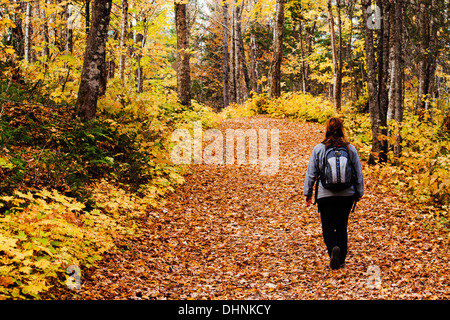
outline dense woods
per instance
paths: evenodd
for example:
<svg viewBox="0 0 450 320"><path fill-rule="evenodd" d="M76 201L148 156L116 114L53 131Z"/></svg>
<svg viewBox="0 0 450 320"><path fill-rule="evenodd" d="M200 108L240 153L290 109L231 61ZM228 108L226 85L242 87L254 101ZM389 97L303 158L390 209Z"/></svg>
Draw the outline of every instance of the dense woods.
<svg viewBox="0 0 450 320"><path fill-rule="evenodd" d="M368 172L399 194L412 199L448 232L450 196L450 27L450 1L444 0L168 0L0 0L0 220L0 297L36 298L65 279L60 269L68 264L93 266L105 251L113 247L115 237L131 236L136 228L133 218L145 216L184 179L187 168L170 163L171 133L178 128L193 128L194 121L202 121L204 129L215 127L220 119L263 114L270 117L299 119L322 123L330 116L339 115L345 119L349 137L358 147L362 157L369 165ZM26 228L27 224L39 224L39 228ZM65 232L70 229L73 239L69 240ZM64 249L72 240L72 249Z"/></svg>
<svg viewBox="0 0 450 320"><path fill-rule="evenodd" d="M388 114L393 115L395 96L402 90L393 88L405 71L407 76L403 82L407 90L416 95L414 111L422 115L428 112L433 101L444 97L447 91L446 78L447 73L446 55L448 31L446 27L448 6L447 1L360 1L262 1L224 1L175 1L175 5L157 1L138 3L124 1L112 3L111 24L107 23L110 15L104 2L100 17L93 1L44 1L16 2L4 1L2 5L3 53L5 62L17 64L11 69L4 69L4 76L14 71L15 80L33 80L26 77L37 76L43 78L34 89L46 89L50 86L49 65L64 60L64 67L71 70L68 77L59 69L59 85L50 97L74 102L76 96L66 97L69 84L79 84L83 57L88 51L88 31L105 21L108 25L105 45L100 41L95 43L100 47L105 47L106 63L101 72L106 77L117 76L125 86L125 81L135 82L138 60L142 59L142 49L154 55L154 59L145 59L143 79L152 84L159 77L151 72L157 63L170 62L179 74L178 91L185 105L188 86L197 101L211 105L219 109L224 106L224 92L229 92L231 102L243 102L254 93L261 93L264 89L278 95L277 83L281 83L284 92L300 91L328 95L334 100L336 110L340 109L342 95L344 104L366 97L372 109L378 109L373 92L376 88L379 102L385 108L391 106L392 111L380 110L382 127ZM172 52L164 55L155 46L150 50L153 42ZM26 72L17 66L23 61L30 63ZM187 59L192 66L192 72L188 72ZM193 77L190 87L185 84L190 82L190 73ZM173 26L168 21L175 18Z"/></svg>

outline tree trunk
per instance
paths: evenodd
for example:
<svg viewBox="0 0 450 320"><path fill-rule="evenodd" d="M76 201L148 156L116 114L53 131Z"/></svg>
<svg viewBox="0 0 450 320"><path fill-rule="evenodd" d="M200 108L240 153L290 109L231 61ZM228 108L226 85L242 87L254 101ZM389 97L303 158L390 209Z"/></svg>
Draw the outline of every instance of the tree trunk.
<svg viewBox="0 0 450 320"><path fill-rule="evenodd" d="M251 50L251 71L252 87L252 91L255 93L260 93L260 87L258 84L258 78L259 80L258 72L257 51L256 37L254 33L253 32L250 36Z"/></svg>
<svg viewBox="0 0 450 320"><path fill-rule="evenodd" d="M86 30L85 28L86 35L88 35L90 30L90 6L91 0L85 0L85 20Z"/></svg>
<svg viewBox="0 0 450 320"><path fill-rule="evenodd" d="M82 120L86 122L95 118L98 98L101 92L105 75L106 65L105 59L106 55L106 48L107 35L110 19L112 0L94 0L91 30L88 37L83 66L80 86L78 94L78 113Z"/></svg>
<svg viewBox="0 0 450 320"><path fill-rule="evenodd" d="M343 59L343 47L342 30L341 7L341 0L336 0L337 2L337 9L338 25L339 23L338 30L338 38L339 36L338 43L339 46L338 51L338 64L336 80L337 84L336 85L336 91L335 95L336 101L336 107L337 105L336 111L339 112L341 111L342 97L342 81Z"/></svg>
<svg viewBox="0 0 450 320"><path fill-rule="evenodd" d="M50 54L49 49L49 30L47 18L45 9L43 8L44 9L40 9L40 15L43 22L43 38L42 57L42 62L45 67L47 63L47 60Z"/></svg>
<svg viewBox="0 0 450 320"><path fill-rule="evenodd" d="M301 67L302 85L302 89L303 93L304 93L308 92L307 88L309 83L306 58L305 46L305 42L303 38L303 24L301 20L302 19L299 19L298 24L298 37L300 44L300 53L301 61L302 69Z"/></svg>
<svg viewBox="0 0 450 320"><path fill-rule="evenodd" d="M396 83L395 87L394 102L394 117L397 127L398 134L396 136L394 147L394 153L398 158L402 152L402 139L401 132L404 110L404 88L405 76L403 40L403 21L404 11L403 9L404 5L403 0L395 0L393 9L394 11L393 18L390 22L395 26L392 28L394 39L393 48L394 56L393 58L395 62L394 67L394 82Z"/></svg>
<svg viewBox="0 0 450 320"><path fill-rule="evenodd" d="M419 3L419 30L420 34L419 45L419 66L418 64L419 74L418 76L419 80L416 110L421 120L423 120L425 112L429 109L430 101L435 75L438 50L436 43L438 27L436 20L435 13L436 7L437 9L436 1L421 0Z"/></svg>
<svg viewBox="0 0 450 320"><path fill-rule="evenodd" d="M143 91L143 69L141 64L143 43L144 39L144 35L140 33L139 32L136 36L136 42L137 44L141 44L139 49L138 50L136 59L137 61L136 77L137 87L137 93L142 93Z"/></svg>
<svg viewBox="0 0 450 320"><path fill-rule="evenodd" d="M72 6L69 4L67 4L65 10L66 25L65 34L65 50L66 54L72 54L73 50L73 21L71 17L73 12L72 11Z"/></svg>
<svg viewBox="0 0 450 320"><path fill-rule="evenodd" d="M242 0L241 4L237 8L236 34L236 37L238 49L238 59L242 68L242 72L244 79L244 81L246 88L245 90L241 90L241 103L247 99L251 89L250 80L245 53L245 49L242 34L242 13L244 8L245 0Z"/></svg>
<svg viewBox="0 0 450 320"><path fill-rule="evenodd" d="M189 39L189 35L187 21L187 11L186 4L181 3L179 0L175 0L175 16L176 22L177 44L177 87L179 100L183 106L190 106L191 102L191 85L190 68Z"/></svg>
<svg viewBox="0 0 450 320"><path fill-rule="evenodd" d="M236 56L235 52L236 50L235 43L234 38L235 40L235 30L236 8L236 0L233 0L232 7L232 12L230 24L231 28L230 43L230 71L229 75L230 89L230 103L237 103L237 92L236 69L235 64L236 66L236 60L235 62Z"/></svg>
<svg viewBox="0 0 450 320"><path fill-rule="evenodd" d="M223 5L223 102L224 108L228 107L230 101L229 72L230 74L229 61L228 36L229 14L228 9L229 7L227 2L225 1Z"/></svg>
<svg viewBox="0 0 450 320"><path fill-rule="evenodd" d="M238 104L242 102L241 74L240 61L240 53L239 38L238 40L239 35L239 31L240 20L239 16L240 12L240 7L237 1L239 0L234 0L233 3L232 13L233 17L233 21L232 26L233 30L232 34L233 52L234 57L233 58L233 64L234 70L232 71L234 76L234 84L235 100Z"/></svg>
<svg viewBox="0 0 450 320"><path fill-rule="evenodd" d="M391 20L390 9L390 2L386 2L383 0L377 0L377 6L380 8L382 16L386 18L382 20L381 28L377 29L377 41L378 75L379 114L379 119L381 135L386 136L388 135L387 124L387 114L389 102L388 99L388 90L387 86L389 77L389 62L390 58L389 55L390 51L389 44L389 25ZM386 139L382 139L380 142L379 158L381 162L387 162L388 142Z"/></svg>
<svg viewBox="0 0 450 320"><path fill-rule="evenodd" d="M429 21L426 15L427 9L426 4L424 0L419 2L419 20L418 22L420 26L421 37L419 46L420 50L419 62L418 67L419 71L418 78L419 81L418 86L418 93L417 104L416 108L418 113L422 113L426 108L426 101L428 94L428 85L429 81L428 76L428 61L427 49L429 49L430 42L429 35Z"/></svg>
<svg viewBox="0 0 450 320"><path fill-rule="evenodd" d="M369 17L366 10L371 4L371 0L362 0L363 19L365 40L367 70L367 82L369 103L369 107L372 130L372 152L369 158L369 164L375 164L375 158L381 149L381 145L378 139L381 133L380 129L380 125L379 101L377 81L377 77L374 42L373 33L372 29L369 29L367 22Z"/></svg>
<svg viewBox="0 0 450 320"><path fill-rule="evenodd" d="M341 100L342 74L341 76L342 68L342 42L340 10L340 0L337 1L338 10L339 30L339 57L338 54L336 45L335 32L334 19L331 0L327 0L327 11L328 17L329 27L331 38L332 55L333 65L333 97L335 112L339 113L341 109Z"/></svg>
<svg viewBox="0 0 450 320"><path fill-rule="evenodd" d="M353 30L354 28L353 19L355 12L355 5L357 0L352 0L347 2L347 13L349 23L350 21L349 40L347 44L346 48L350 74L351 81L350 84L350 101L357 101L358 97L354 100L354 94L356 91L356 96L358 96L356 87L357 85L354 69L354 65L352 48Z"/></svg>
<svg viewBox="0 0 450 320"><path fill-rule="evenodd" d="M25 27L24 49L24 60L28 62L32 61L31 60L31 3L27 1L26 6Z"/></svg>
<svg viewBox="0 0 450 320"><path fill-rule="evenodd" d="M275 98L281 96L281 69L283 49L283 42L284 16L284 0L276 0L276 18L274 30L273 47L273 56L270 71L270 84L270 96Z"/></svg>
<svg viewBox="0 0 450 320"><path fill-rule="evenodd" d="M314 34L316 30L316 22L314 22L312 26L308 27L305 28L306 34L306 44L305 42L306 47L306 51L305 58L311 54L313 50ZM306 60L305 63L305 91L311 93L312 93L311 81L310 77L311 71L310 65L308 60Z"/></svg>
<svg viewBox="0 0 450 320"><path fill-rule="evenodd" d="M56 38L57 38L56 35L57 34L56 30L56 26L55 22L56 18L56 13L51 13L49 16L49 42L50 46L56 46L57 43ZM47 0L47 5L51 5L52 4L52 0Z"/></svg>
<svg viewBox="0 0 450 320"><path fill-rule="evenodd" d="M256 30L259 26L258 17L260 16L260 12L258 10L255 15L256 15L255 19L251 23L250 39L251 51L251 71L252 91L255 93L261 93L261 86L258 82L259 76L258 51L256 39ZM254 0L253 5L256 5L258 0Z"/></svg>
<svg viewBox="0 0 450 320"><path fill-rule="evenodd" d="M19 0L14 0L14 2L17 6L17 8L14 12L13 17L15 27L12 29L11 40L11 44L15 51L16 56L17 60L22 60L24 55L24 37L22 25L22 20L21 15L18 11L20 7L20 3Z"/></svg>
<svg viewBox="0 0 450 320"><path fill-rule="evenodd" d="M120 44L119 67L119 73L120 81L122 82L122 86L125 82L125 66L126 58L125 45L127 37L128 17L128 0L122 0L121 24L120 39Z"/></svg>
<svg viewBox="0 0 450 320"><path fill-rule="evenodd" d="M249 73L248 68L247 60L246 60L244 43L241 35L240 34L239 39L239 45L240 59L242 67L242 71L244 78L246 89L244 92L244 99L245 101L248 97L250 93L251 89L251 82Z"/></svg>

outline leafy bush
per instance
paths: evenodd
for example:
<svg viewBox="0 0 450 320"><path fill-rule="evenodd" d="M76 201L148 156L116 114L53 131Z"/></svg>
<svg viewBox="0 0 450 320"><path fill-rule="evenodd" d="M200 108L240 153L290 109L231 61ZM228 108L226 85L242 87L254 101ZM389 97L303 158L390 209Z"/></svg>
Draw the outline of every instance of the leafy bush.
<svg viewBox="0 0 450 320"><path fill-rule="evenodd" d="M201 121L206 129L214 125L219 118L211 109L194 102L190 109L181 106L174 95L156 91L139 95L118 90L109 90L99 103L102 107L95 121L83 123L78 119L73 108L53 108L30 104L22 105L6 104L1 107L0 128L0 265L0 298L34 298L47 297L51 288L63 288L65 281L64 269L70 265L89 267L99 260L105 250L114 249L117 238L135 234L137 221L142 218L154 207L164 201L163 197L174 190L174 186L184 181L182 174L186 168L172 164L169 155L172 131L179 127L191 127L195 121Z"/></svg>
<svg viewBox="0 0 450 320"><path fill-rule="evenodd" d="M334 115L334 111L333 104L327 99L320 97L315 97L309 94L295 93L284 93L279 99L271 100L266 93L259 95L257 95L250 99L243 105L231 105L222 112L222 113L225 118L242 116L250 116L260 114L266 114L272 117L290 118L322 123L326 122L328 118Z"/></svg>
<svg viewBox="0 0 450 320"><path fill-rule="evenodd" d="M17 188L26 186L37 189L42 187L53 188L82 200L86 195L83 186L91 180L119 170L122 161L131 162L140 155L133 148L127 147L133 144L132 137L121 134L106 121L98 120L86 125L75 118L73 110L64 110L66 114L56 112L50 117L39 107L18 108L10 105L0 121L0 147L7 153L3 158L8 162L8 166L3 166L3 172L8 179L2 182L0 192L8 194ZM130 177L125 172L121 172L123 177ZM138 173L140 168L136 168Z"/></svg>
<svg viewBox="0 0 450 320"><path fill-rule="evenodd" d="M355 112L364 114L369 112L369 98L367 94L363 94L365 95L360 96L358 100L354 103L353 104L352 108Z"/></svg>
<svg viewBox="0 0 450 320"><path fill-rule="evenodd" d="M210 109L195 103L191 109L184 108L175 100L171 101L164 96L146 94L126 97L127 102L116 112L103 112L97 119L87 124L83 123L77 118L74 110L69 108L54 109L38 106L19 107L9 104L4 107L4 113L0 121L0 149L3 150L0 165L0 176L6 177L0 183L0 193L11 194L15 189L27 187L38 189L44 188L55 189L69 196L74 197L83 202L92 202L84 186L91 181L109 176L128 186L132 191L136 191L147 184L168 185L181 182L181 168L171 164L169 160L170 137L172 132L176 127L189 125L198 120L203 121L205 127L212 127L216 118Z"/></svg>
<svg viewBox="0 0 450 320"><path fill-rule="evenodd" d="M64 286L68 278L65 274L66 268L71 265L89 267L99 260L103 252L113 247L115 237L135 234L135 229L123 213L121 217L106 215L97 209L87 212L84 205L72 198L62 195L55 190L51 192L44 189L38 192L23 193L18 191L12 196L4 196L0 198L3 203L9 204L12 208L0 217L0 298L40 298L42 294L54 287Z"/></svg>

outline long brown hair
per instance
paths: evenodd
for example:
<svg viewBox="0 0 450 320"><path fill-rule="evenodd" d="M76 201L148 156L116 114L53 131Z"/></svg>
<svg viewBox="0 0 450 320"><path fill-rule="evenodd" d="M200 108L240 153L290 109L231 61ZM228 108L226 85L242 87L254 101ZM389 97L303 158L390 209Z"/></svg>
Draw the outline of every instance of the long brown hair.
<svg viewBox="0 0 450 320"><path fill-rule="evenodd" d="M326 132L325 139L322 143L327 147L332 146L342 146L348 148L349 142L346 138L344 132L344 127L343 122L340 118L332 117L327 121L326 126Z"/></svg>

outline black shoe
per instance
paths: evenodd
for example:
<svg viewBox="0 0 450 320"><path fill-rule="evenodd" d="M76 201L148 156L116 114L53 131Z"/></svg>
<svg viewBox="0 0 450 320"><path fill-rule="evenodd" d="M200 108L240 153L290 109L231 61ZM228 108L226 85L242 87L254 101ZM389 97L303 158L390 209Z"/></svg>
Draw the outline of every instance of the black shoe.
<svg viewBox="0 0 450 320"><path fill-rule="evenodd" d="M340 265L339 258L340 252L340 248L337 246L333 247L331 254L330 263L330 264L331 269L338 269Z"/></svg>

